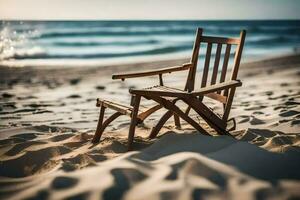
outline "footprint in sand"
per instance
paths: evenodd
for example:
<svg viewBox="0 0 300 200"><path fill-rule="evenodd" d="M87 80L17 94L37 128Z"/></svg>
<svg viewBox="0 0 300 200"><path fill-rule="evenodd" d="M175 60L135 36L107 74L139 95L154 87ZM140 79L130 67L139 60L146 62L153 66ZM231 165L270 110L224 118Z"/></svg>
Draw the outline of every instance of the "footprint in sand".
<svg viewBox="0 0 300 200"><path fill-rule="evenodd" d="M254 114L252 115L261 115L266 113L260 111L256 111L252 113Z"/></svg>
<svg viewBox="0 0 300 200"><path fill-rule="evenodd" d="M106 87L101 85L99 85L95 87L97 90L105 90Z"/></svg>
<svg viewBox="0 0 300 200"><path fill-rule="evenodd" d="M34 151L26 151L14 155L18 157L12 157L11 159L2 161L0 167L0 176L9 177L23 177L31 175L38 173L43 173L51 170L56 167L60 163L50 159L72 151L67 148L60 146L56 147L49 147L42 149Z"/></svg>
<svg viewBox="0 0 300 200"><path fill-rule="evenodd" d="M3 147L6 145L12 145L18 143L24 142L26 141L25 139L17 138L8 138L10 139L6 139L0 140L0 144L2 148Z"/></svg>
<svg viewBox="0 0 300 200"><path fill-rule="evenodd" d="M280 99L284 99L290 96L284 94L284 95L277 96L273 97L268 97L268 100L275 100Z"/></svg>
<svg viewBox="0 0 300 200"><path fill-rule="evenodd" d="M77 85L81 80L81 78L73 78L75 79L72 79L68 82L72 85Z"/></svg>
<svg viewBox="0 0 300 200"><path fill-rule="evenodd" d="M288 110L290 111L281 112L279 115L279 116L284 117L289 117L299 114L300 112L293 110Z"/></svg>
<svg viewBox="0 0 300 200"><path fill-rule="evenodd" d="M259 125L267 123L266 122L257 118L253 116L252 117L251 121L250 119L250 124L253 125Z"/></svg>
<svg viewBox="0 0 300 200"><path fill-rule="evenodd" d="M289 83L281 83L280 86L282 87L286 87L290 85Z"/></svg>
<svg viewBox="0 0 300 200"><path fill-rule="evenodd" d="M66 171L72 171L76 169L78 169L89 166L94 166L96 165L96 161L95 161L88 155L84 154L80 154L70 158L64 159L63 160L63 165L62 169Z"/></svg>
<svg viewBox="0 0 300 200"><path fill-rule="evenodd" d="M52 180L51 187L56 190L60 190L70 188L76 185L79 181L79 180L74 178L62 176L58 176L60 177L56 177L53 181Z"/></svg>
<svg viewBox="0 0 300 200"><path fill-rule="evenodd" d="M245 123L250 121L250 117L246 115L242 115L237 117L242 118L238 123Z"/></svg>
<svg viewBox="0 0 300 200"><path fill-rule="evenodd" d="M257 105L259 106L254 106L249 108L245 108L245 110L250 111L254 110L258 110L263 109L268 107L263 105Z"/></svg>
<svg viewBox="0 0 300 200"><path fill-rule="evenodd" d="M76 99L74 98L81 98L81 96L76 94L72 94L74 95L70 95L66 98Z"/></svg>
<svg viewBox="0 0 300 200"><path fill-rule="evenodd" d="M10 137L13 138L19 138L23 139L27 141L27 140L31 140L37 138L39 134L37 133L21 133L23 134L18 134Z"/></svg>
<svg viewBox="0 0 300 200"><path fill-rule="evenodd" d="M295 102L292 97L291 99L290 99L286 102L283 104L287 106L292 106L290 105L295 106L293 105L297 106L295 105L300 105L300 103L299 102Z"/></svg>
<svg viewBox="0 0 300 200"><path fill-rule="evenodd" d="M28 148L30 148L36 145L46 144L46 142L32 141L25 141L25 142L17 144L16 144L9 149L4 155L9 156L14 156L20 153L21 152L25 151Z"/></svg>
<svg viewBox="0 0 300 200"><path fill-rule="evenodd" d="M295 120L291 122L292 127L293 126L296 125L300 125L300 120Z"/></svg>
<svg viewBox="0 0 300 200"><path fill-rule="evenodd" d="M11 98L15 96L14 94L7 93L3 93L2 96L4 98Z"/></svg>
<svg viewBox="0 0 300 200"><path fill-rule="evenodd" d="M298 151L296 146L291 145L296 144L300 141L300 137L298 135L292 134L287 135L286 133L278 131L273 131L266 129L253 129L249 128L244 132L239 137L240 140L249 142L270 150L277 152L287 151L290 150L294 150Z"/></svg>
<svg viewBox="0 0 300 200"><path fill-rule="evenodd" d="M264 93L268 96L269 96L273 95L273 91L267 91Z"/></svg>
<svg viewBox="0 0 300 200"><path fill-rule="evenodd" d="M104 155L102 155L102 152L97 150L94 150L88 153L89 158L90 157L96 162L100 162L108 159L109 158Z"/></svg>

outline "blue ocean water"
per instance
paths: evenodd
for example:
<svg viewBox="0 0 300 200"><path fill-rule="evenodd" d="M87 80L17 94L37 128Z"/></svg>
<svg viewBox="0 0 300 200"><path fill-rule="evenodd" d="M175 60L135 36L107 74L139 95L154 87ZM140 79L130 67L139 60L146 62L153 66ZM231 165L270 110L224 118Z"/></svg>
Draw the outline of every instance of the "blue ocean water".
<svg viewBox="0 0 300 200"><path fill-rule="evenodd" d="M291 53L299 50L300 44L300 20L286 21L246 21L2 21L0 25L0 64L9 65L44 65L51 64L56 65L97 64L112 62L132 61L157 58L168 59L191 56L196 27L200 27L204 28L204 34L222 36L238 37L240 30L243 29L247 30L247 35L244 53L244 57L251 58L269 56L285 53Z"/></svg>

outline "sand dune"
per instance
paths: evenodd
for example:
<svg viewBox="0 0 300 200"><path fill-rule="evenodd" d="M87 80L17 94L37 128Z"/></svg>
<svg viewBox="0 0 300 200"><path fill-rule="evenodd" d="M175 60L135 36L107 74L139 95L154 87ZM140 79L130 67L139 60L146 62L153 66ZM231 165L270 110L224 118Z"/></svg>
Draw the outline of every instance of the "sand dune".
<svg viewBox="0 0 300 200"><path fill-rule="evenodd" d="M227 136L213 137L204 136L196 132L181 134L167 133L156 143L139 152L130 152L116 158L103 162L98 162L95 166L69 172L63 167L58 170L51 170L44 174L18 179L1 179L1 185L6 185L0 190L8 195L15 192L16 188L20 188L21 192L12 199L34 195L33 196L39 198L44 195L50 198L83 197L114 199L121 197L125 199L142 199L169 198L180 199L185 198L190 199L221 197L232 198L237 197L250 198L261 196L272 198L272 194L280 192L277 197L284 197L292 193L293 187L300 186L299 182L294 182L300 178L299 167L299 154L289 152L284 154L272 153L246 142L240 142ZM292 188L285 187L291 183ZM81 157L81 162L85 159ZM298 190L295 195L299 195Z"/></svg>
<svg viewBox="0 0 300 200"><path fill-rule="evenodd" d="M95 129L98 112L95 106L95 98L99 96L128 103L130 99L127 91L129 87L137 87L146 82L150 85L157 83L156 77L141 80L135 79L124 82L113 81L107 76L113 69L117 70L122 67L95 68L58 71L54 69L37 70L29 68L18 70L10 68L0 68L0 73L7 75L1 80L0 135L0 199L158 199L296 199L300 197L300 158L300 126L299 122L300 118L300 56L297 55L249 63L242 65L240 76L244 83L237 93L231 114L237 121L237 129L231 133L235 137L223 136L205 136L197 132L184 122L181 130L175 129L172 120L163 128L158 138L151 140L147 139L150 129L163 112L158 112L137 128L137 136L133 152L126 152L126 140L129 122L127 117L120 118L107 128L100 143L95 145L90 142ZM175 85L184 80L185 74L178 73L174 78L167 78L167 83ZM204 100L216 111L221 107L208 100ZM137 63L134 67L122 66L125 70L140 67ZM169 65L169 61L155 63L154 68L163 63ZM143 106L150 106L152 102L145 102ZM207 126L204 122L200 121L203 126Z"/></svg>

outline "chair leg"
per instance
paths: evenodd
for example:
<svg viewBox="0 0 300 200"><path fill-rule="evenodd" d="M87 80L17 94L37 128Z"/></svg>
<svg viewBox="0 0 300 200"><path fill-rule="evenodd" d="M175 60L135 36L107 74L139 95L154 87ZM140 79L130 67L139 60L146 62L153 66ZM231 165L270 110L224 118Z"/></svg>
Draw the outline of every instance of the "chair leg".
<svg viewBox="0 0 300 200"><path fill-rule="evenodd" d="M189 98L188 100L184 99L182 100L184 101L188 104L189 103L191 108L199 114L207 123L210 126L219 134L223 135L226 134L227 136L228 132L227 132L225 127L224 129L221 125L221 119L218 119L219 121L218 122L210 119L208 118L208 114L204 112L206 109L208 113L208 108L206 108L204 104L201 102L200 102L194 98ZM217 119L216 117L215 120L217 120Z"/></svg>
<svg viewBox="0 0 300 200"><path fill-rule="evenodd" d="M174 119L176 128L181 128L180 120L179 116L175 113L171 111L167 111L160 119L158 123L153 127L149 136L150 139L152 139L156 137L163 126L170 117L172 117L172 113L174 115ZM171 102L174 104L180 99L176 99ZM159 105L161 105L160 103Z"/></svg>
<svg viewBox="0 0 300 200"><path fill-rule="evenodd" d="M149 99L152 99L157 102L163 105L164 105L165 108L175 113L181 118L187 122L191 125L201 133L207 135L211 135L196 122L186 114L182 111L173 103L160 97L152 96L148 96Z"/></svg>
<svg viewBox="0 0 300 200"><path fill-rule="evenodd" d="M101 105L100 109L100 113L98 122L96 131L94 136L92 140L93 143L97 143L101 140L100 139L103 132L102 123L103 123L104 113L106 108L105 107Z"/></svg>
<svg viewBox="0 0 300 200"><path fill-rule="evenodd" d="M185 112L185 114L187 114L188 115L191 109L191 108L192 107L188 106Z"/></svg>
<svg viewBox="0 0 300 200"><path fill-rule="evenodd" d="M181 125L179 116L175 113L174 114L174 120L176 128L179 129L181 128Z"/></svg>
<svg viewBox="0 0 300 200"><path fill-rule="evenodd" d="M137 123L138 118L137 118L139 107L141 96L137 95L136 95L134 99L134 103L133 107L134 106L131 118L131 122L129 130L128 139L128 150L131 150L132 148L133 141L135 132L135 128Z"/></svg>
<svg viewBox="0 0 300 200"><path fill-rule="evenodd" d="M138 122L137 122L138 124L143 123L143 121L153 113L162 108L163 106L159 104L157 105L156 105L150 108L146 111L143 112L138 115Z"/></svg>
<svg viewBox="0 0 300 200"><path fill-rule="evenodd" d="M155 138L161 129L168 119L172 116L173 112L172 111L168 111L160 118L159 122L156 124L157 125L153 127L149 136L149 138L153 139L154 138Z"/></svg>
<svg viewBox="0 0 300 200"><path fill-rule="evenodd" d="M176 106L171 104L170 106L169 104L169 108L167 107L165 108L167 108L174 111L179 116L184 120L194 127L197 130L201 133L206 135L210 135L207 131L200 126L200 125L187 115L183 112Z"/></svg>
<svg viewBox="0 0 300 200"><path fill-rule="evenodd" d="M101 126L102 130L100 131L104 132L105 128L114 120L120 116L124 114L121 114L123 113L117 112L115 113L109 117L102 123L102 128Z"/></svg>

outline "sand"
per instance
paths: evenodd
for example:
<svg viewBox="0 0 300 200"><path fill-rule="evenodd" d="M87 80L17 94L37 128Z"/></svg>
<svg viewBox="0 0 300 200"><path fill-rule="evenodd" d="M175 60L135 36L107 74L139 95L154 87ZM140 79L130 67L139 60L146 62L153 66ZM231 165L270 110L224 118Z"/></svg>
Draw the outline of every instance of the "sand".
<svg viewBox="0 0 300 200"><path fill-rule="evenodd" d="M126 152L126 147L129 119L125 116L118 119L107 128L99 144L92 144L91 139L95 130L99 111L95 106L95 99L99 97L117 101L129 105L130 98L128 88L147 87L158 83L157 77L127 80L123 82L110 79L110 74L122 71L163 67L183 63L188 60L174 60L101 67L54 69L56 68L16 68L0 67L1 78L0 83L1 92L0 123L0 199L7 199L285 199L300 198L300 72L300 55L291 55L242 64L239 76L244 85L237 90L230 116L237 120L237 129L230 133L235 137L225 136L206 136L196 131L182 120L183 125L181 130L175 129L173 120L169 121L161 131L158 138L151 140L147 138L152 127L165 110L156 113L137 127L134 151ZM183 88L186 74L182 72L164 76L167 84ZM209 106L217 111L222 107L211 100L204 99ZM142 106L153 106L153 102L142 100ZM208 127L201 119L202 126Z"/></svg>

